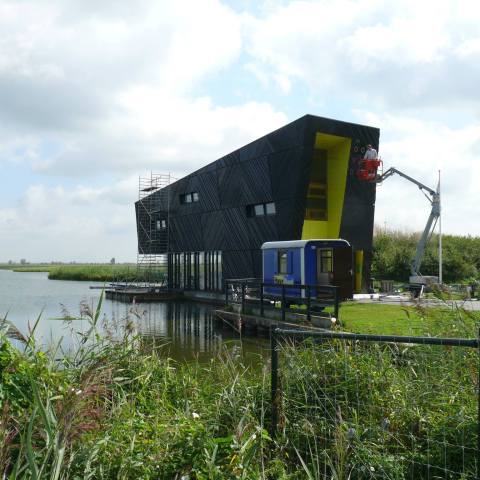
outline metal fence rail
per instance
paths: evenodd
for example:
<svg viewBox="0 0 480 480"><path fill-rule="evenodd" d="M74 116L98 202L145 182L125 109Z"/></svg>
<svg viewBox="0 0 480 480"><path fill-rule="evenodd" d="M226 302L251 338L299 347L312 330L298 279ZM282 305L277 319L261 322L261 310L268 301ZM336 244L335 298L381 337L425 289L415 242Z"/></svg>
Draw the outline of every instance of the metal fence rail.
<svg viewBox="0 0 480 480"><path fill-rule="evenodd" d="M314 309L329 307L333 307L333 315L338 321L339 315L339 306L340 302L339 293L339 287L327 285L308 285L298 284L292 285L268 283L257 279L230 279L225 281L225 305L227 306L233 303L241 304L241 310L243 314L247 305L259 306L261 316L265 314L265 309L277 309L275 302L280 302L281 316L282 321L285 321L285 317L291 303L305 305L306 309L300 312L305 314L309 322L313 313L318 313ZM272 293L272 290L278 290L278 293Z"/></svg>
<svg viewBox="0 0 480 480"><path fill-rule="evenodd" d="M480 417L479 378L480 341L476 339L355 334L341 332L276 329L271 334L271 403L272 438L284 435L295 448L291 454L302 459L302 465L308 458L316 471L313 478L480 479Z"/></svg>

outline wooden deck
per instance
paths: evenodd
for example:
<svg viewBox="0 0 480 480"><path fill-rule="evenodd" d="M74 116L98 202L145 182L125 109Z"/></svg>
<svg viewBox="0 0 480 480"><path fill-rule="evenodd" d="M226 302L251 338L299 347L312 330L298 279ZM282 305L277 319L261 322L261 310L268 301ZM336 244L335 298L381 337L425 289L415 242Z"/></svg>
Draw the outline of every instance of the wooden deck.
<svg viewBox="0 0 480 480"><path fill-rule="evenodd" d="M143 303L154 302L177 301L192 301L206 303L214 305L223 305L224 301L224 297L223 293L203 291L194 291L170 289L163 287L148 287L134 286L112 285L105 288L105 297L110 300L118 301L126 303Z"/></svg>
<svg viewBox="0 0 480 480"><path fill-rule="evenodd" d="M254 308L244 313L237 311L229 311L221 309L215 310L215 316L227 326L240 333L247 332L247 333L268 334L271 328L276 328L280 326L287 326L291 328L315 328L330 329L332 325L330 317L315 316L311 315L311 321L308 321L305 314L291 313L287 314L283 322L281 312L265 311L263 316L260 315L260 308L258 311Z"/></svg>

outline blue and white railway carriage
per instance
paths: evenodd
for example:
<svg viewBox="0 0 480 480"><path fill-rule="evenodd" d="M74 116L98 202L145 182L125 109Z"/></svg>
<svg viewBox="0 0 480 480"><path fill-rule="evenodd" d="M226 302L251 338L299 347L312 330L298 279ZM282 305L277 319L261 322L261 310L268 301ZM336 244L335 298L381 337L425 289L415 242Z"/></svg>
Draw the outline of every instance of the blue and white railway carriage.
<svg viewBox="0 0 480 480"><path fill-rule="evenodd" d="M353 255L350 243L342 239L312 239L310 240L302 240L267 242L262 245L263 267L263 283L286 285L332 285L340 287L340 299L353 298ZM306 298L306 289L297 289L289 287L287 293L289 298ZM282 289L274 287L265 287L265 294L280 295ZM312 288L311 293L312 297L316 296L316 292Z"/></svg>

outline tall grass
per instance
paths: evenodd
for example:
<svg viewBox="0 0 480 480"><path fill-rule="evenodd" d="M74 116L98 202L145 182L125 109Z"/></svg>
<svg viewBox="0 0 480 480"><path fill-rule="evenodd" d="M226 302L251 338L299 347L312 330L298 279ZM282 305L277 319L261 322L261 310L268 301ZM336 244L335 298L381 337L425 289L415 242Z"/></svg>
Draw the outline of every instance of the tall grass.
<svg viewBox="0 0 480 480"><path fill-rule="evenodd" d="M168 358L162 345L153 345L137 335L133 321L127 318L117 331L101 339L97 330L102 304L88 313L90 324L85 333L77 333L77 349L58 360L59 352L54 348L47 354L37 349L33 334L23 337L4 322L0 339L0 471L4 478L92 479L137 478L194 479L407 478L459 478L462 468L466 479L474 467L477 372L477 352L446 348L349 344L344 342L285 344L281 354L281 430L274 442L268 435L270 408L269 365L245 366L239 350L227 349L208 363L180 363ZM478 319L474 314L458 309L445 314L437 331L473 337ZM24 342L22 349L14 348L8 336ZM445 462L452 468L446 473Z"/></svg>
<svg viewBox="0 0 480 480"><path fill-rule="evenodd" d="M153 346L136 335L131 322L124 323L121 336L100 339L97 332L98 309L90 314L91 325L85 334L78 334L77 351L55 362L58 352L54 350L50 356L36 349L34 343L26 341L23 351L14 348L6 336L13 333L3 328L0 355L1 369L0 410L3 414L1 425L0 470L5 478L178 478L187 474L192 478L225 478L226 471L231 478L257 478L264 475L269 438L264 427L265 400L268 390L268 369L245 367L238 351L226 351L208 364L175 362L164 355L162 346Z"/></svg>

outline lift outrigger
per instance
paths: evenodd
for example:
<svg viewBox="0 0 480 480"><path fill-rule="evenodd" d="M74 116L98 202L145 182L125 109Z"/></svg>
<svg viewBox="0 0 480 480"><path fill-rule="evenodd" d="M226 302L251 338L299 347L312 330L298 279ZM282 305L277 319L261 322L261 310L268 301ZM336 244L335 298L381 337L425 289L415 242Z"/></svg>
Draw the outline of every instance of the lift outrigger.
<svg viewBox="0 0 480 480"><path fill-rule="evenodd" d="M396 174L415 184L423 193L431 205L431 211L424 229L417 245L415 256L411 263L409 283L411 291L418 295L422 291L425 286L437 283L439 283L439 277L422 275L420 271L426 246L433 232L440 217L441 210L440 201L440 181L438 184L436 190L432 189L408 175L393 167L380 174L377 171L382 168L383 162L379 157L375 159L361 159L357 175L358 180L373 182L378 184L395 174Z"/></svg>

